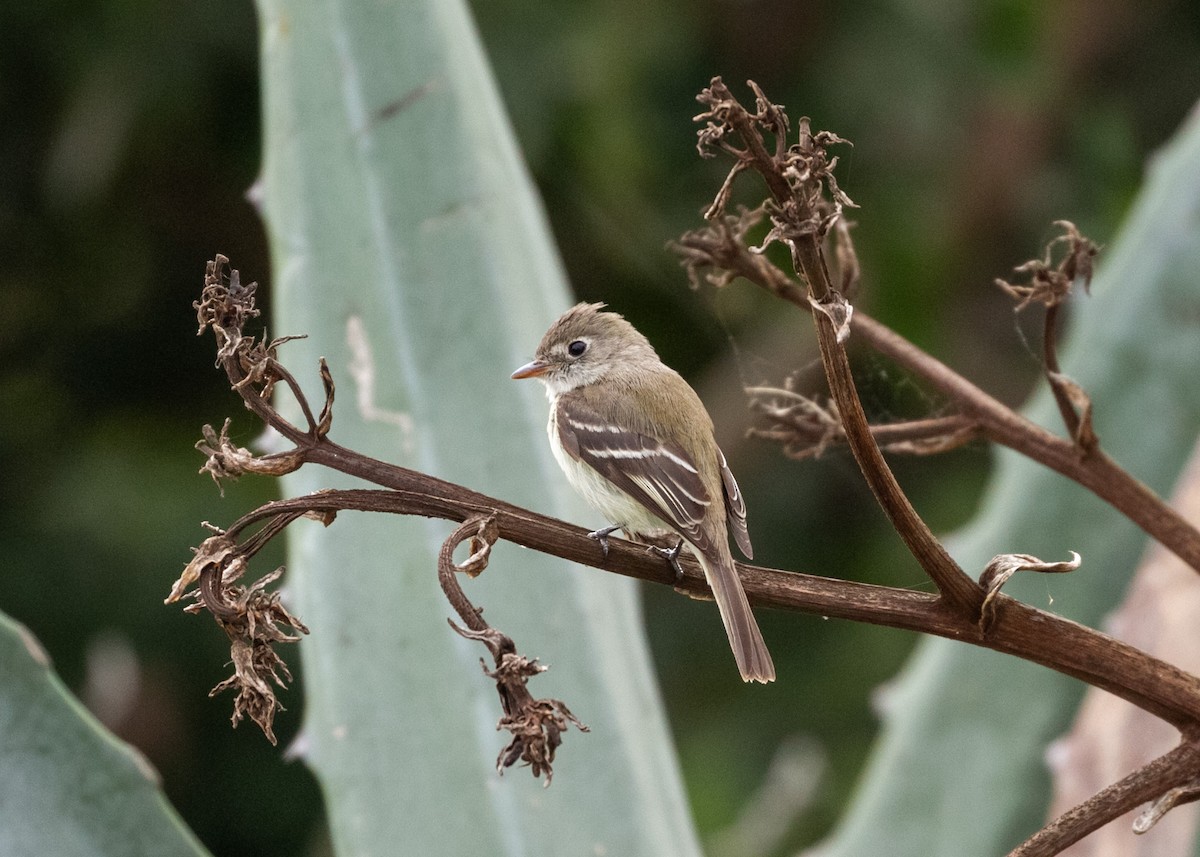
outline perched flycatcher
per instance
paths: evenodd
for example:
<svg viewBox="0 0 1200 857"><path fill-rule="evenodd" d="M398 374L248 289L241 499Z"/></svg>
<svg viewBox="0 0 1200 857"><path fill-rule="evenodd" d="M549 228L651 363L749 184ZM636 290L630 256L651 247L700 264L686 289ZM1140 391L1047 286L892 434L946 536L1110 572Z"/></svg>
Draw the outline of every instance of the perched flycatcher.
<svg viewBox="0 0 1200 857"><path fill-rule="evenodd" d="M539 343L534 360L512 374L515 379L535 377L545 384L550 404L548 430L552 451L572 486L615 526L591 534L601 540L615 529L623 529L632 539L652 542L676 533L696 554L718 606L740 672L744 681L774 681L774 666L737 575L728 541L729 529L743 554L752 557L742 496L715 438L712 421L696 393L678 373L663 364L647 339L619 314L602 311L603 304L578 304L555 321Z"/></svg>

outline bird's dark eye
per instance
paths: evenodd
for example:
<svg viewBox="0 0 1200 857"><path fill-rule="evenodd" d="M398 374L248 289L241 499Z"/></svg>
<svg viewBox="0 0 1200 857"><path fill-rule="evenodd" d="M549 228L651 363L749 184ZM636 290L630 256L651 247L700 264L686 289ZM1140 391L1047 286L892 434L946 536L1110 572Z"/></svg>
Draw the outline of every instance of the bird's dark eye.
<svg viewBox="0 0 1200 857"><path fill-rule="evenodd" d="M583 340L574 340L568 346L567 351L570 356L576 358L580 357L586 350L588 346L587 342Z"/></svg>

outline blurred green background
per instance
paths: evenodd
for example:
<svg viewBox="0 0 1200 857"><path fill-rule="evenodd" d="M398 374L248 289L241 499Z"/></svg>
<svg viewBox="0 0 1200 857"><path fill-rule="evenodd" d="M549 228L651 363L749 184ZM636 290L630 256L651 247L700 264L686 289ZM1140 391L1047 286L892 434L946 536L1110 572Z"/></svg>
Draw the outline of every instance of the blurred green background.
<svg viewBox="0 0 1200 857"><path fill-rule="evenodd" d="M696 157L694 94L719 73L743 96L750 77L790 111L855 142L840 152L839 183L862 208L851 213L865 278L860 304L1007 401L1020 403L1038 373L1023 332L1036 333L1036 317L1014 321L1009 303L991 284L1057 234L1050 221L1067 217L1102 244L1113 235L1152 151L1174 131L1200 94L1200 6L1186 2L864 2L621 0L605 3L492 0L474 11L576 291L625 313L702 392L748 500L757 560L764 564L899 586L928 587L874 508L847 454L791 463L766 443L740 439L749 420L739 384L779 381L798 370L803 387L818 386L816 353L805 317L744 285L693 294L665 244L696 224L727 166ZM192 448L202 424L231 416L243 445L259 432L215 371L209 338L196 339L192 308L207 259L224 252L247 278L270 284L263 230L247 197L259 160L256 22L251 4L79 3L0 5L0 557L0 609L29 626L45 645L64 679L110 728L142 749L162 774L168 795L210 850L222 855L319 853L323 846L321 811L314 779L250 728L228 729L231 699L205 696L226 673L227 646L212 624L160 603L207 521L226 523L274 494L271 483L247 478L220 497ZM784 825L783 850L813 842L835 821L875 731L870 695L900 664L913 640L900 632L772 613L759 617L785 680L765 689L730 686L722 629L709 609L656 588L646 592L648 624L698 826L716 853L781 747L808 747L801 769L823 778L817 796ZM936 531L948 531L969 518L988 468L988 450L978 445L939 459L896 462L899 475ZM868 353L856 363L868 408L879 418L936 412L946 404ZM300 688L287 692L277 728L284 747L300 722Z"/></svg>

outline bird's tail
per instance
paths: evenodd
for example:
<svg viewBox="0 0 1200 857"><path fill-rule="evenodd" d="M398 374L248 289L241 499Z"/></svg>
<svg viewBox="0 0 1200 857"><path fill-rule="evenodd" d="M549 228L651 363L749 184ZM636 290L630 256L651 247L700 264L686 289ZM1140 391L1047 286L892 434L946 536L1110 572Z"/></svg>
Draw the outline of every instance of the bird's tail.
<svg viewBox="0 0 1200 857"><path fill-rule="evenodd" d="M738 667L744 681L770 682L776 678L774 665L737 574L729 548L724 545L724 550L716 549L708 556L696 552L716 601Z"/></svg>

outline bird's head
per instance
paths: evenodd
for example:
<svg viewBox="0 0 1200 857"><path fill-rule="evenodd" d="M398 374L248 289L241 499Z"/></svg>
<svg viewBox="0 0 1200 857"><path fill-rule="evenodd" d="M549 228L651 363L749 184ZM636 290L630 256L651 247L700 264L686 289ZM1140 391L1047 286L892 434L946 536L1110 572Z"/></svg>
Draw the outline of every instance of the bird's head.
<svg viewBox="0 0 1200 857"><path fill-rule="evenodd" d="M544 335L535 352L535 359L516 370L511 377L515 379L536 377L544 383L551 394L560 394L611 376L640 358L649 358L657 363L657 356L647 339L619 314L603 310L604 303L582 303L573 307L556 320Z"/></svg>

